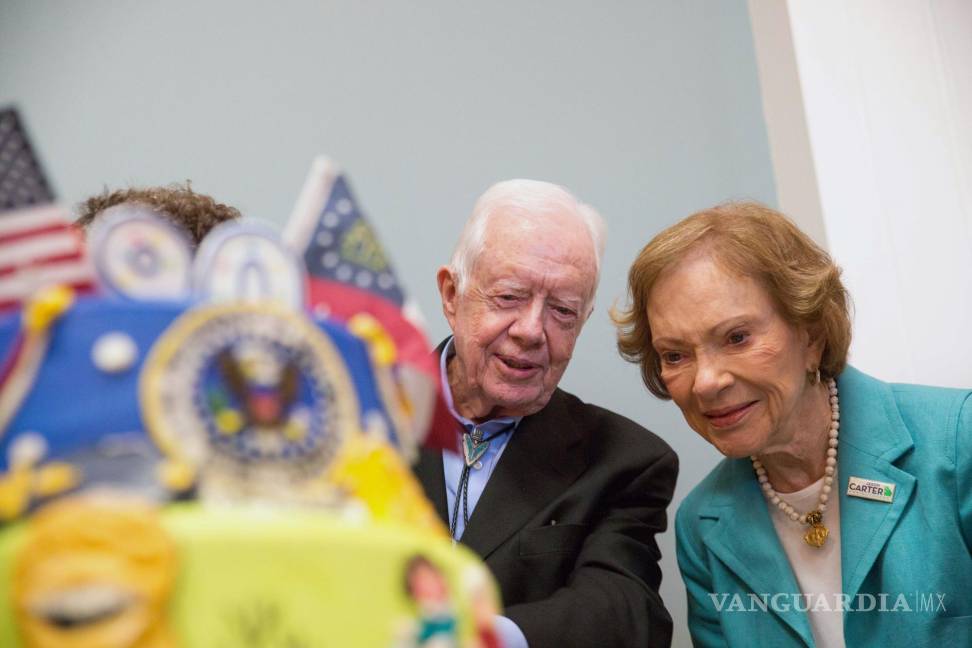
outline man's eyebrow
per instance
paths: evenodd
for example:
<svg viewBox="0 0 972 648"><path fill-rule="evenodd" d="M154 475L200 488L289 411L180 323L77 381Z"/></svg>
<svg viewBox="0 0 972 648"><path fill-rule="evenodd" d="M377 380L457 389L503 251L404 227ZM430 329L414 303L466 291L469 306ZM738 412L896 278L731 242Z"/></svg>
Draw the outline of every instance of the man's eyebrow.
<svg viewBox="0 0 972 648"><path fill-rule="evenodd" d="M486 289L490 292L515 291L523 291L524 287L521 283L514 281L501 279L495 282Z"/></svg>
<svg viewBox="0 0 972 648"><path fill-rule="evenodd" d="M586 301L584 297L577 295L572 295L568 296L552 294L548 297L553 301L571 305L582 305Z"/></svg>

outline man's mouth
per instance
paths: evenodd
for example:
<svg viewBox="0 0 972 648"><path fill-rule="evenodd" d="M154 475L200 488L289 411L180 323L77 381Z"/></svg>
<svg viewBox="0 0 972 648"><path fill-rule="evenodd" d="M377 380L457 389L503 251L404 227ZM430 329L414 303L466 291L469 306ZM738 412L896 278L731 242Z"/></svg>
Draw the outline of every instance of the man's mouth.
<svg viewBox="0 0 972 648"><path fill-rule="evenodd" d="M539 370L542 366L537 363L524 359L506 355L497 355L497 357L503 365L514 373L520 375L529 375Z"/></svg>
<svg viewBox="0 0 972 648"><path fill-rule="evenodd" d="M758 401L753 401L722 408L707 410L702 413L714 427L721 428L731 427L740 421L751 411Z"/></svg>

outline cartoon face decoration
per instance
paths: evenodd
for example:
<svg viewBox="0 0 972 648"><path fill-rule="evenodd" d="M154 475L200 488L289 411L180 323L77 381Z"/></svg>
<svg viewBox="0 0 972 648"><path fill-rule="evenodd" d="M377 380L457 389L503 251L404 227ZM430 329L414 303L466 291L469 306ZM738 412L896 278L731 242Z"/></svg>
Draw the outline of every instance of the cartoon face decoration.
<svg viewBox="0 0 972 648"><path fill-rule="evenodd" d="M183 299L189 296L192 249L187 232L161 217L148 206L136 203L123 203L105 211L92 228L89 241L99 280L103 288L115 294L134 299Z"/></svg>
<svg viewBox="0 0 972 648"><path fill-rule="evenodd" d="M140 385L143 414L151 435L168 460L194 475L203 498L215 497L221 499L258 498L298 500L320 497L301 488L324 474L347 435L358 425L358 402L341 355L328 337L302 316L280 307L237 304L214 306L193 311L183 316L160 338L146 362Z"/></svg>
<svg viewBox="0 0 972 648"><path fill-rule="evenodd" d="M136 500L101 495L67 498L53 503L40 510L28 525L26 541L16 559L12 591L21 634L27 648L167 648L174 645L165 622L165 606L171 591L177 567L175 547L160 523L154 507Z"/></svg>
<svg viewBox="0 0 972 648"><path fill-rule="evenodd" d="M299 311L303 308L305 288L305 269L300 259L279 241L274 231L256 222L225 222L215 227L203 241L193 266L193 286L196 294L201 300L214 302L237 301L255 303L275 302Z"/></svg>

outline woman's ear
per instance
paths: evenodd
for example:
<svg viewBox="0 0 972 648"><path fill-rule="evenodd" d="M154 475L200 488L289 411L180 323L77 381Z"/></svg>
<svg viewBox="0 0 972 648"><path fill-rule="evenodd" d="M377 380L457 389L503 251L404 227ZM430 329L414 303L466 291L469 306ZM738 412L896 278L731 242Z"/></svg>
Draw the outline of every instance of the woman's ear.
<svg viewBox="0 0 972 648"><path fill-rule="evenodd" d="M807 338L806 354L807 370L812 371L819 369L826 343L826 338L824 334L823 327L818 324L804 328Z"/></svg>

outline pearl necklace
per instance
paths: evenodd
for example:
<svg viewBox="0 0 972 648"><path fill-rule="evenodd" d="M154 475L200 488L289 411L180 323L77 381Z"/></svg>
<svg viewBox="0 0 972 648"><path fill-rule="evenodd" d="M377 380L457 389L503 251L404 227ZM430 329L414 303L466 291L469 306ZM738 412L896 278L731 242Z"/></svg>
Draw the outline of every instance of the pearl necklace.
<svg viewBox="0 0 972 648"><path fill-rule="evenodd" d="M793 521L811 526L804 536L805 543L818 548L822 547L830 532L822 523L822 517L827 508L827 504L831 492L837 461L837 452L839 429L839 403L837 386L835 380L831 378L828 382L829 400L831 411L831 419L828 436L828 446L823 484L815 509L801 515L775 491L769 481L765 468L755 455L751 456L752 463L765 497Z"/></svg>

